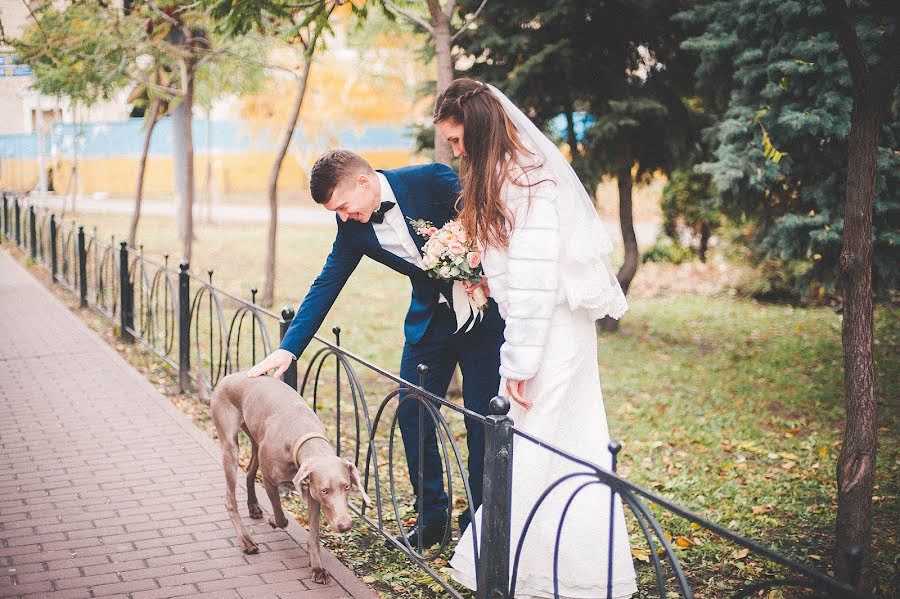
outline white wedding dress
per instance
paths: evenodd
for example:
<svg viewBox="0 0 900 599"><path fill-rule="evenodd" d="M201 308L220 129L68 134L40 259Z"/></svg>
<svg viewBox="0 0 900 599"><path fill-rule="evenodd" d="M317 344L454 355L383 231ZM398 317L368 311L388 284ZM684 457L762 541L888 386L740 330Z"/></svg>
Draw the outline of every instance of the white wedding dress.
<svg viewBox="0 0 900 599"><path fill-rule="evenodd" d="M565 235L561 233L559 187L550 181L529 189L507 184L503 197L515 220L508 248L483 248L483 266L492 294L506 322L505 342L501 350L501 394L505 395L506 379L526 380L525 395L534 405L528 412L513 401L509 415L516 428L605 469L610 469L609 437L597 360L597 341L594 319L598 313L620 316L626 309L624 297L616 283L606 291L591 293L596 301L588 307L571 307L572 276L577 277L577 267L565 259ZM581 490L569 507L561 532L558 566L559 597L576 599L627 598L638 591L621 501L617 498L611 515L609 488L595 483ZM529 527L517 570L515 598L554 598L554 553L561 516L570 497L579 487L597 477L581 476L567 481L549 495ZM541 447L518 435L514 439L513 461L510 572L525 521L542 492L566 474L590 471ZM476 582L471 525L464 533L451 560L452 578L473 590ZM608 552L611 518L613 523L612 594L607 594ZM541 181L541 171L528 173L528 180ZM480 534L482 529L480 508L474 518Z"/></svg>

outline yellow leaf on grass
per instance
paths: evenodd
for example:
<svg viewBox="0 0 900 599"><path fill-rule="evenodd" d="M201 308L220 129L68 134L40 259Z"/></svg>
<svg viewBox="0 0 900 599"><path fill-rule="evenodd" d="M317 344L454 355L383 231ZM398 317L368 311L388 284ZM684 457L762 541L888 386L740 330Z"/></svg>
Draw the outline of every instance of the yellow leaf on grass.
<svg viewBox="0 0 900 599"><path fill-rule="evenodd" d="M772 505L758 505L756 506L752 506L751 510L753 514L757 515L770 512L774 509Z"/></svg>
<svg viewBox="0 0 900 599"><path fill-rule="evenodd" d="M689 548L695 544L689 539L682 535L680 535L675 538L675 543L678 547L685 548Z"/></svg>
<svg viewBox="0 0 900 599"><path fill-rule="evenodd" d="M649 563L650 559L650 552L647 548L631 547L631 553L634 559L642 562Z"/></svg>

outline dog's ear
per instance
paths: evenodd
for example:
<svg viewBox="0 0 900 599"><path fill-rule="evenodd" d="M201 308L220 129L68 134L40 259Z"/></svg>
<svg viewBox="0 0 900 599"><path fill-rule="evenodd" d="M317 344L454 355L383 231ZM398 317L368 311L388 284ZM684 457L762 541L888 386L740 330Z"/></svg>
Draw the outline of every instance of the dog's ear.
<svg viewBox="0 0 900 599"><path fill-rule="evenodd" d="M374 505L370 498L367 494L361 482L358 470L355 464L346 459L342 459L349 472L352 483L359 491L366 506L373 507Z"/></svg>
<svg viewBox="0 0 900 599"><path fill-rule="evenodd" d="M294 478L292 480L296 490L301 493L304 499L308 501L309 485L309 477L312 471L312 469L308 461L306 463L302 464Z"/></svg>

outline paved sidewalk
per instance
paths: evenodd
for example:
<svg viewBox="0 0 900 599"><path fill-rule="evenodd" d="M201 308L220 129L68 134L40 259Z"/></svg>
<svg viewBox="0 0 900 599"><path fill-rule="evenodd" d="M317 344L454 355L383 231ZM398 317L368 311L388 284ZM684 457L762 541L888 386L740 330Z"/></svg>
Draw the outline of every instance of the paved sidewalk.
<svg viewBox="0 0 900 599"><path fill-rule="evenodd" d="M322 558L335 580L324 586L313 583L305 549L306 531L293 521L287 530L273 530L263 521L246 519L260 545L259 554L247 556L234 543L234 531L224 508L224 481L218 447L139 374L11 258L0 245L0 597L54 598L113 597L145 598L186 597L327 599L349 597L372 599L376 596L329 553ZM246 518L246 501L239 506ZM265 492L259 498L267 508Z"/></svg>

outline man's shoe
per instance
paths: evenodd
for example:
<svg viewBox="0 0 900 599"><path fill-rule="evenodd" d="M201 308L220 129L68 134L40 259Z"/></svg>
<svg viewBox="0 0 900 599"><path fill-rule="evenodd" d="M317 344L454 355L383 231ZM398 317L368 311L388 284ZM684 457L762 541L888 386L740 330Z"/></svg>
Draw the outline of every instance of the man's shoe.
<svg viewBox="0 0 900 599"><path fill-rule="evenodd" d="M399 543L404 544L404 536L409 545L414 551L418 551L420 536L422 548L424 549L441 542L444 538L446 530L446 520L442 520L423 526L416 524L404 535L400 535L394 538ZM392 543L386 540L385 544L390 548L397 547Z"/></svg>

